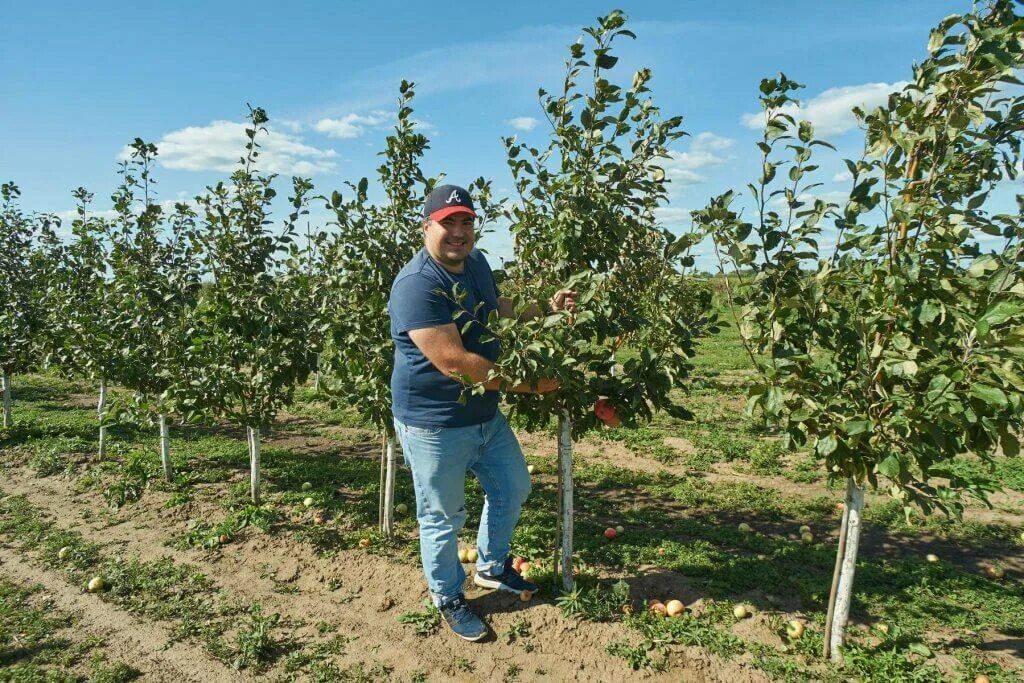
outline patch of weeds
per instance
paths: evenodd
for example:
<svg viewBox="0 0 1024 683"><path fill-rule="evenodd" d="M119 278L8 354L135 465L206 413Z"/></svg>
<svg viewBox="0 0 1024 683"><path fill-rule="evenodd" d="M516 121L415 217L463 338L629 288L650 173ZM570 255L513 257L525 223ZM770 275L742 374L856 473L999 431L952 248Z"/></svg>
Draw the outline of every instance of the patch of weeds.
<svg viewBox="0 0 1024 683"><path fill-rule="evenodd" d="M59 451L55 449L46 449L31 456L29 460L29 465L32 469L37 477L46 477L55 475L66 471L68 464L66 457Z"/></svg>
<svg viewBox="0 0 1024 683"><path fill-rule="evenodd" d="M751 471L757 474L764 475L778 475L781 471L781 458L783 451L777 442L773 441L759 441L754 445L749 454L749 461Z"/></svg>
<svg viewBox="0 0 1024 683"><path fill-rule="evenodd" d="M652 658L652 652L656 649L653 641L645 641L637 645L631 645L625 641L610 643L606 648L606 652L612 656L624 659L633 670L650 669L657 671L664 671L667 665L667 658L663 653L660 657Z"/></svg>
<svg viewBox="0 0 1024 683"><path fill-rule="evenodd" d="M409 624L413 626L417 635L423 637L428 636L436 632L440 624L441 616L438 610L429 599L424 602L424 610L407 612L402 614L397 617L398 623Z"/></svg>
<svg viewBox="0 0 1024 683"><path fill-rule="evenodd" d="M181 549L190 548L202 548L211 549L216 548L230 541L233 536L250 527L266 532L280 517L270 505L256 505L246 503L230 510L225 519L215 524L201 520L192 520L186 533L170 542L171 546Z"/></svg>
<svg viewBox="0 0 1024 683"><path fill-rule="evenodd" d="M254 603L250 609L248 619L241 627L236 636L236 652L233 662L236 669L248 669L258 672L275 658L279 645L272 632L280 620L280 615L276 613L264 615L260 603Z"/></svg>
<svg viewBox="0 0 1024 683"><path fill-rule="evenodd" d="M592 621L610 621L621 615L623 606L629 602L629 584L621 580L609 585L601 582L591 586L584 586L580 581L574 590L557 597L555 601L567 618L574 618Z"/></svg>
<svg viewBox="0 0 1024 683"><path fill-rule="evenodd" d="M790 467L784 469L782 473L784 477L797 483L814 483L820 481L823 477L820 464L813 455L805 454L794 461Z"/></svg>
<svg viewBox="0 0 1024 683"><path fill-rule="evenodd" d="M506 643L511 644L519 640L527 638L531 635L530 627L530 623L527 619L520 617L515 620L506 630L503 635Z"/></svg>
<svg viewBox="0 0 1024 683"><path fill-rule="evenodd" d="M664 435L656 428L649 426L644 426L636 428L615 428L607 431L597 432L597 436L606 440L621 442L634 453L655 459L660 462L667 463L674 462L678 457L678 453L664 442Z"/></svg>
<svg viewBox="0 0 1024 683"><path fill-rule="evenodd" d="M184 489L180 489L171 493L164 505L164 509L168 509L181 506L186 504L192 500L192 496L191 491Z"/></svg>
<svg viewBox="0 0 1024 683"><path fill-rule="evenodd" d="M123 466L119 478L104 489L104 496L109 506L116 511L125 505L139 500L146 489L153 474L152 466L146 462L145 456L134 452L129 455L127 463Z"/></svg>
<svg viewBox="0 0 1024 683"><path fill-rule="evenodd" d="M506 670L503 680L507 682L516 681L522 672L522 668L515 664L509 664Z"/></svg>
<svg viewBox="0 0 1024 683"><path fill-rule="evenodd" d="M98 658L93 660L90 669L89 680L94 683L127 683L143 675L141 671L121 661L111 663Z"/></svg>

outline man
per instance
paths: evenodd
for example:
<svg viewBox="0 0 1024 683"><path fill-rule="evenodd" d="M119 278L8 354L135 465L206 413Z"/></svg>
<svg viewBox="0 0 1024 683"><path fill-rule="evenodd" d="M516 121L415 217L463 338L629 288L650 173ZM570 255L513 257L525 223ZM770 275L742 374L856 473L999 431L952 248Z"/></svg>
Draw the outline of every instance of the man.
<svg viewBox="0 0 1024 683"><path fill-rule="evenodd" d="M498 379L485 382L486 393L460 401L465 385L458 380L466 377L484 383L500 352L498 341L490 340L482 325L493 310L506 317L513 315L511 302L499 296L488 262L475 246L475 209L466 189L446 184L433 190L426 199L423 220L424 248L401 270L392 286L389 304L395 360L392 382L394 424L414 480L423 569L433 600L453 632L471 642L487 636L487 627L468 605L461 589L466 576L458 557L458 533L466 522L465 481L467 470L476 475L486 495L477 541L478 555L474 580L475 585L518 593L539 589L511 568L510 541L524 502L532 487L519 443L498 408L499 390L528 393L545 393L559 388L556 380L542 380L535 386L502 387ZM575 292L561 291L550 302L552 310L571 310L575 304ZM452 295L454 286L466 297L459 302ZM475 316L479 324L468 324L468 316Z"/></svg>

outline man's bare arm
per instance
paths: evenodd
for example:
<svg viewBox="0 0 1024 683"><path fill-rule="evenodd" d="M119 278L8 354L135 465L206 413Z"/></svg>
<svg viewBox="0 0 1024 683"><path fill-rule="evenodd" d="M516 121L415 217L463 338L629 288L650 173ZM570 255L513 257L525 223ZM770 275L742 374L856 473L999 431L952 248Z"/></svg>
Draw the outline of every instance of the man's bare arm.
<svg viewBox="0 0 1024 683"><path fill-rule="evenodd" d="M503 386L499 379L488 379L488 375L494 367L494 363L480 355L466 350L459 335L455 323L409 331L410 338L436 368L446 375L458 380L468 376L474 383L485 382L484 387L488 390L504 390L519 393L545 393L557 389L559 384L556 380L539 380L536 390L526 383L511 387Z"/></svg>

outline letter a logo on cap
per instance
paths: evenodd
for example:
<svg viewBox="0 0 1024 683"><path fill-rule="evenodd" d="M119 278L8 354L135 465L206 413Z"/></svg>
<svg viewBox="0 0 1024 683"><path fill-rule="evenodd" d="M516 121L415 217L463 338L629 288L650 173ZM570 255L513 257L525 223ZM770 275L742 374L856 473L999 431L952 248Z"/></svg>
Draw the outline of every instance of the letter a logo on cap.
<svg viewBox="0 0 1024 683"><path fill-rule="evenodd" d="M450 195L446 200L446 203L450 204L454 201L457 202L461 201L457 190L453 190Z"/></svg>

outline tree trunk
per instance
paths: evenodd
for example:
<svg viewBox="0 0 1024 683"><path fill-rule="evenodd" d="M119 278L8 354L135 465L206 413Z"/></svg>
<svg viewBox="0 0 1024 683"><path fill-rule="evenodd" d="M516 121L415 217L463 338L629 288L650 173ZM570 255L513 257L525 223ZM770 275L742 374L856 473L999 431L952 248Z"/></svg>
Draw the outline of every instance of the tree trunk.
<svg viewBox="0 0 1024 683"><path fill-rule="evenodd" d="M572 461L571 420L568 413L563 413L559 420L558 445L558 460L560 491L561 567L563 589L571 591L574 585L574 579L572 562L573 552L573 484Z"/></svg>
<svg viewBox="0 0 1024 683"><path fill-rule="evenodd" d="M315 379L314 388L315 392L319 392L321 383L321 358L320 354L316 354L316 362Z"/></svg>
<svg viewBox="0 0 1024 683"><path fill-rule="evenodd" d="M831 621L826 621L826 630L828 655L835 664L843 663L841 649L845 639L845 632L851 606L861 523L861 514L864 502L864 489L856 484L851 477L847 482L841 541L837 557L839 569L833 583L834 605Z"/></svg>
<svg viewBox="0 0 1024 683"><path fill-rule="evenodd" d="M171 484L173 481L173 469L170 455L169 438L169 428L167 423L166 414L159 415L160 448L161 460L166 480Z"/></svg>
<svg viewBox="0 0 1024 683"><path fill-rule="evenodd" d="M247 427L250 457L250 493L251 499L254 504L260 504L260 432L259 428Z"/></svg>
<svg viewBox="0 0 1024 683"><path fill-rule="evenodd" d="M395 443L394 438L389 436L386 441L385 452L385 474L383 500L383 512L381 526L383 534L388 537L392 536L394 521L394 491L396 471Z"/></svg>
<svg viewBox="0 0 1024 683"><path fill-rule="evenodd" d="M4 372L2 377L3 381L3 427L8 428L12 427L13 423L11 403L11 392L12 390L10 373Z"/></svg>
<svg viewBox="0 0 1024 683"><path fill-rule="evenodd" d="M99 398L97 410L98 416L100 422L99 433L98 459L102 460L106 457L107 434L107 428L103 422L106 414L107 394L107 387L105 379L101 379L99 390Z"/></svg>

